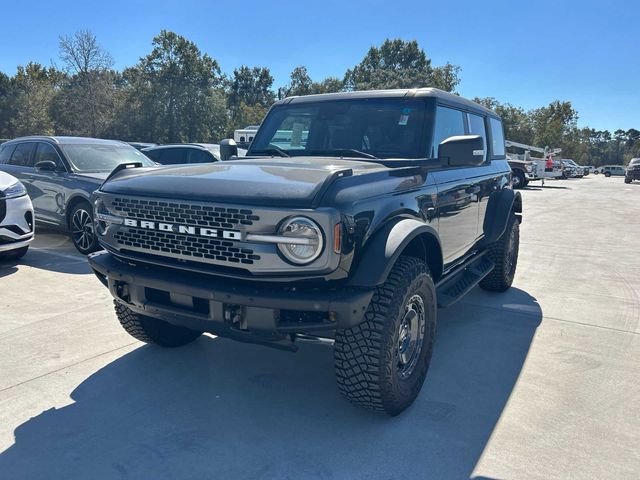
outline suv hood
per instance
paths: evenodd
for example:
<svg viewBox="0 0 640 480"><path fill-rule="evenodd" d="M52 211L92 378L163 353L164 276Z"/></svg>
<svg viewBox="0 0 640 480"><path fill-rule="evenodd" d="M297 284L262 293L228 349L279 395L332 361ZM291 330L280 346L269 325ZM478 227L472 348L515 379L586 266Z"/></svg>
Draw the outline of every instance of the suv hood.
<svg viewBox="0 0 640 480"><path fill-rule="evenodd" d="M338 171L347 171L346 175L357 175L368 172L387 170L384 166L375 163L335 158L299 157L282 159L257 159L237 160L189 166L172 166L149 169L126 169L116 175L101 187L101 191L108 193L136 196L254 205L275 206L286 206L298 208L308 208L312 206L315 198L325 190L323 186L330 183Z"/></svg>

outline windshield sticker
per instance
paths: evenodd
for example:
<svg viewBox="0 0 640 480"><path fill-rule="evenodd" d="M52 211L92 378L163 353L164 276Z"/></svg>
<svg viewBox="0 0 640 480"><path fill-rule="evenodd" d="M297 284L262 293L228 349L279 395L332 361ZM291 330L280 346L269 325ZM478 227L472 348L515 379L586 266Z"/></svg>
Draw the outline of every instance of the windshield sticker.
<svg viewBox="0 0 640 480"><path fill-rule="evenodd" d="M402 126L406 126L408 123L409 117L411 112L411 108L404 108L401 113L398 125Z"/></svg>

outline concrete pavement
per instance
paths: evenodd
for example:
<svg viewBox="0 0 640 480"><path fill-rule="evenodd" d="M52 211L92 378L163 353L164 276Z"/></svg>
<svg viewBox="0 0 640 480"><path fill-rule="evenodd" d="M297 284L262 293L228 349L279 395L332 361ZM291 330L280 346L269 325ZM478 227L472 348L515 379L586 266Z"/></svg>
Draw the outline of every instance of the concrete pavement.
<svg viewBox="0 0 640 480"><path fill-rule="evenodd" d="M88 478L158 479L191 478L277 479L568 478L640 478L640 183L625 185L621 179L590 176L585 179L549 182L544 189L533 185L523 191L525 219L522 225L520 257L514 288L505 294L489 294L477 289L453 308L439 311L438 336L431 368L421 395L408 411L393 419L354 408L339 396L334 382L331 347L304 343L297 355L207 336L182 349L164 350L136 342L120 328L113 313L111 299L64 236L41 232L28 255L18 264L0 264L0 477L9 479Z"/></svg>

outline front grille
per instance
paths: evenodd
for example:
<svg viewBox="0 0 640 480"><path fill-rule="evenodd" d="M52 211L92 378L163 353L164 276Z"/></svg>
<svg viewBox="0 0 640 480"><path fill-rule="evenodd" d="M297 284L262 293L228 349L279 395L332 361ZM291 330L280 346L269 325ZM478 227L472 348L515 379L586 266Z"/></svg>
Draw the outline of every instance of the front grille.
<svg viewBox="0 0 640 480"><path fill-rule="evenodd" d="M110 206L115 213L129 218L136 219L213 228L238 228L242 226L249 226L260 220L259 216L253 214L251 209L229 208L205 205L196 205L185 203L114 197Z"/></svg>
<svg viewBox="0 0 640 480"><path fill-rule="evenodd" d="M194 259L203 259L245 264L253 264L255 260L260 260L260 256L255 254L253 249L246 248L232 241L183 235L157 231L130 228L126 230L119 230L115 235L115 239L121 246L172 254Z"/></svg>

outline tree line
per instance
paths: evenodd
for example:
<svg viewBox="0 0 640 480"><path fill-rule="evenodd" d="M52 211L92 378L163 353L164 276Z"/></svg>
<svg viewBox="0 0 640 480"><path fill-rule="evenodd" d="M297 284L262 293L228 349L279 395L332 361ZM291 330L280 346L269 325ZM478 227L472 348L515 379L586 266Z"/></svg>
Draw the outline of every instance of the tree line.
<svg viewBox="0 0 640 480"><path fill-rule="evenodd" d="M275 86L269 67L241 65L230 74L224 74L216 60L200 50L195 43L173 32L163 30L153 39L151 52L139 59L138 63L121 71L115 71L113 58L98 42L90 30L59 38L59 65L46 66L33 61L18 67L13 77L0 72L0 139L28 135L74 135L162 143L185 142L215 142L232 135L235 129L259 123L275 99L288 96L370 89L435 87L454 93L460 82L461 67L453 64L434 66L424 50L414 41L387 39L380 45L371 47L360 62L345 72L344 76L313 80L304 65L294 68L286 85ZM497 111L504 119L507 138L526 144L563 148L563 156L584 163L599 165L607 163L619 164L634 156L640 156L640 132L634 129L611 132L577 127L578 114L569 102L556 101L547 106L529 111L489 98L475 100Z"/></svg>

